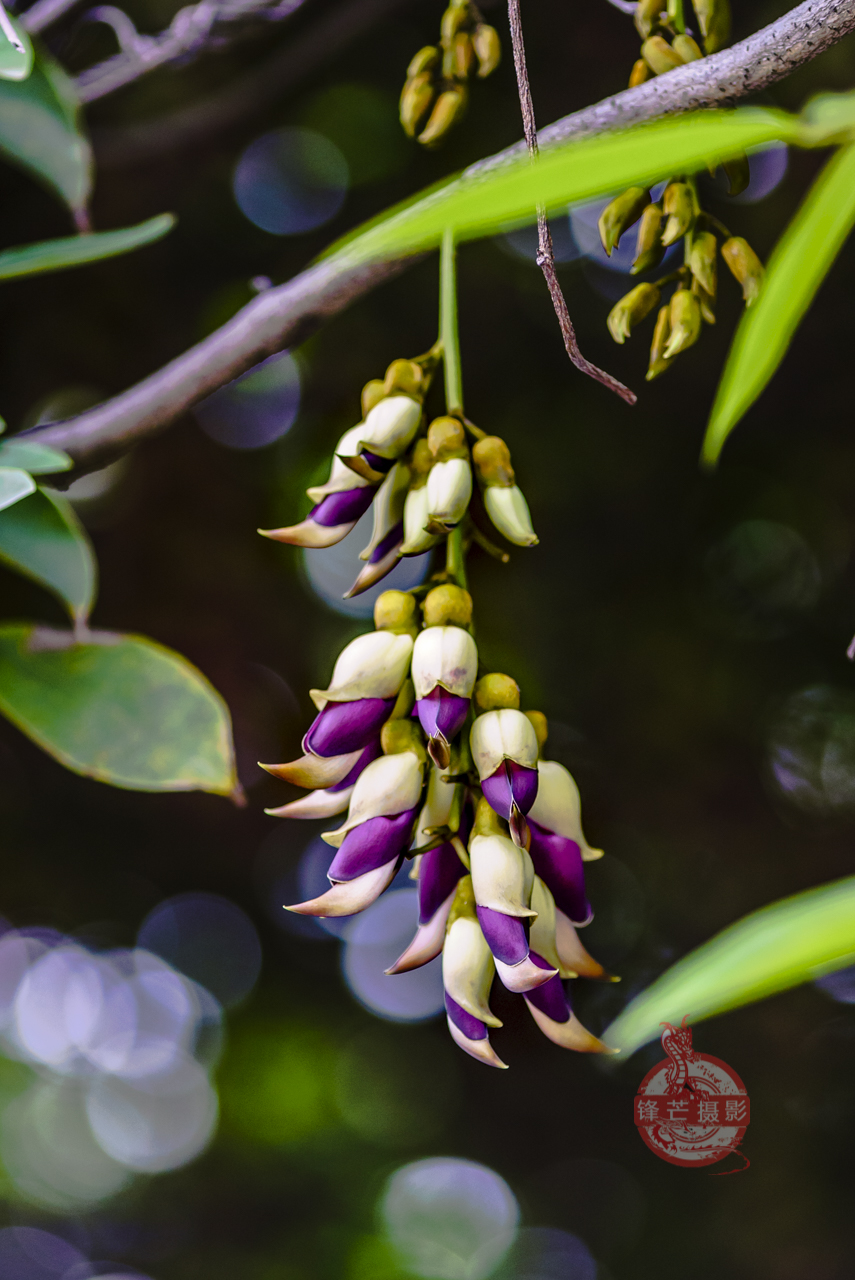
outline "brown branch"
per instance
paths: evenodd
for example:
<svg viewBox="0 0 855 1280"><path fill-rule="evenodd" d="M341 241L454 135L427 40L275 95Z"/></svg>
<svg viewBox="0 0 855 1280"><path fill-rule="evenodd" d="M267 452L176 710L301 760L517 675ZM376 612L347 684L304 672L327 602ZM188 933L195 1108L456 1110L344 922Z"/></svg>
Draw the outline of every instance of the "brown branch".
<svg viewBox="0 0 855 1280"><path fill-rule="evenodd" d="M588 361L581 352L563 292L558 281L551 232L544 206L537 206L538 245L537 264L541 269L547 284L568 357L576 368L614 392L631 405L636 404L637 396L617 379ZM538 155L538 142L532 96L527 68L519 0L508 0L509 19L516 75L526 146L533 161Z"/></svg>
<svg viewBox="0 0 855 1280"><path fill-rule="evenodd" d="M315 265L284 285L264 293L213 334L128 391L70 420L33 429L32 436L68 452L78 464L89 469L175 421L192 405L268 355L298 341L302 332L341 310L407 265L405 261L369 264L357 270L333 261ZM654 118L714 105L730 105L775 83L855 29L855 0L806 0L800 6L740 44L614 96L557 122L538 135L541 144L607 131ZM470 167L458 181L468 183L519 152L524 143Z"/></svg>

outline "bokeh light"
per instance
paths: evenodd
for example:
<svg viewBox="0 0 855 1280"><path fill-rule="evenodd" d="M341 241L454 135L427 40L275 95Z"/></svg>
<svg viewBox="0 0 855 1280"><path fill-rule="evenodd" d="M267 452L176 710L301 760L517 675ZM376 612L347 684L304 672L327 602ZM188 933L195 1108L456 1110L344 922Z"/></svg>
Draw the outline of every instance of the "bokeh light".
<svg viewBox="0 0 855 1280"><path fill-rule="evenodd" d="M822 590L822 572L813 551L799 532L787 525L772 520L754 519L739 523L710 548L705 559L708 595L721 625L742 638L771 639L787 632L798 619L816 605Z"/></svg>
<svg viewBox="0 0 855 1280"><path fill-rule="evenodd" d="M728 204L752 204L764 199L776 189L786 176L789 165L789 152L786 143L776 143L768 147L748 153L749 171L749 183L745 190L736 197L728 197L727 192L729 184L723 169L717 170L715 177L705 174L700 175L700 183L702 194L712 191Z"/></svg>
<svg viewBox="0 0 855 1280"><path fill-rule="evenodd" d="M815 980L815 985L826 994L839 1003L855 1004L855 966L850 966Z"/></svg>
<svg viewBox="0 0 855 1280"><path fill-rule="evenodd" d="M352 617L367 618L372 616L374 603L379 594L390 589L405 591L423 582L429 570L431 553L401 559L397 566L378 584L353 599L345 600L342 596L352 585L365 563L359 559L359 554L370 541L373 524L373 516L371 509L363 515L354 528L340 543L326 549L304 549L301 553L300 561L311 589L334 611Z"/></svg>
<svg viewBox="0 0 855 1280"><path fill-rule="evenodd" d="M773 720L767 742L769 774L774 790L789 802L805 812L818 816L849 812L855 808L855 695L851 691L825 686L813 686L789 696Z"/></svg>
<svg viewBox="0 0 855 1280"><path fill-rule="evenodd" d="M6 1280L59 1280L78 1268L86 1268L87 1276L89 1272L87 1260L81 1252L61 1237L40 1229L24 1226L14 1226L0 1229L0 1275Z"/></svg>
<svg viewBox="0 0 855 1280"><path fill-rule="evenodd" d="M567 1231L550 1228L534 1227L521 1230L506 1259L495 1276L495 1280L597 1280L598 1272L597 1263L583 1240Z"/></svg>
<svg viewBox="0 0 855 1280"><path fill-rule="evenodd" d="M414 888L389 891L353 920L346 934L342 958L342 969L350 990L365 1007L381 1017L396 1021L420 1021L438 1015L444 1006L440 957L408 973L389 976L385 972L403 952L414 936L418 923L418 894Z"/></svg>
<svg viewBox="0 0 855 1280"><path fill-rule="evenodd" d="M227 1008L243 1000L255 985L261 968L261 945L254 925L245 912L227 899L208 893L187 893L161 902L143 921L138 936L139 946L160 956L205 987Z"/></svg>
<svg viewBox="0 0 855 1280"><path fill-rule="evenodd" d="M388 1236L410 1271L426 1280L486 1280L512 1246L518 1230L519 1206L510 1188L502 1177L487 1166L462 1159L444 1157L421 1160L402 1166L391 1177L381 1198L380 1211Z"/></svg>
<svg viewBox="0 0 855 1280"><path fill-rule="evenodd" d="M247 450L261 448L284 436L296 419L300 404L300 376L297 362L288 351L273 355L196 405L193 412L200 426L211 439L229 448Z"/></svg>
<svg viewBox="0 0 855 1280"><path fill-rule="evenodd" d="M327 138L339 148L348 166L351 183L354 187L366 185L379 181L405 168L414 155L399 126L397 101L390 95L372 85L357 83L341 83L322 90L311 99L302 113L302 121L306 126Z"/></svg>
<svg viewBox="0 0 855 1280"><path fill-rule="evenodd" d="M254 140L242 153L234 171L233 190L236 202L245 216L259 228L276 235L294 235L311 231L329 222L342 209L349 183L348 165L340 150L327 138L313 130L290 127L271 131Z"/></svg>

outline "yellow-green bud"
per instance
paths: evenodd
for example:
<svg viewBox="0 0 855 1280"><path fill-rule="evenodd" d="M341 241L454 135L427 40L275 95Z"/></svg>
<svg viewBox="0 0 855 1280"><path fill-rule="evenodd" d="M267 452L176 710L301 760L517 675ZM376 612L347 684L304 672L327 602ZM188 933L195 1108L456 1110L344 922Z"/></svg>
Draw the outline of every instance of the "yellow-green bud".
<svg viewBox="0 0 855 1280"><path fill-rule="evenodd" d="M670 318L671 332L663 354L666 359L671 359L694 344L700 335L701 325L700 305L697 298L689 289L679 288L672 296L670 306Z"/></svg>
<svg viewBox="0 0 855 1280"><path fill-rule="evenodd" d="M399 692L390 717L391 720L404 719L410 717L415 704L415 689L412 679L406 678Z"/></svg>
<svg viewBox="0 0 855 1280"><path fill-rule="evenodd" d="M668 218L662 236L662 244L667 247L685 234L692 226L695 216L695 205L693 190L686 182L672 182L667 187L663 196L663 209Z"/></svg>
<svg viewBox="0 0 855 1280"><path fill-rule="evenodd" d="M645 208L639 221L636 245L636 253L631 270L631 274L641 273L657 265L661 260L663 253L661 230L662 211L657 204L651 203Z"/></svg>
<svg viewBox="0 0 855 1280"><path fill-rule="evenodd" d="M468 591L454 584L448 583L432 589L425 598L423 608L424 622L425 628L444 626L455 626L467 629L472 623L473 604L471 595Z"/></svg>
<svg viewBox="0 0 855 1280"><path fill-rule="evenodd" d="M642 283L632 290L614 306L607 319L608 329L615 342L621 345L630 334L632 328L643 320L658 303L661 295L658 287L649 283Z"/></svg>
<svg viewBox="0 0 855 1280"><path fill-rule="evenodd" d="M468 33L464 31L458 31L449 43L443 58L443 75L448 79L467 80L475 61L475 55L471 39Z"/></svg>
<svg viewBox="0 0 855 1280"><path fill-rule="evenodd" d="M468 448L464 428L458 419L446 415L433 420L428 429L427 444L434 459L440 463L454 458L468 458Z"/></svg>
<svg viewBox="0 0 855 1280"><path fill-rule="evenodd" d="M764 275L764 268L756 254L743 237L731 237L722 245L722 256L731 272L742 287L745 304L749 308L756 300L760 291Z"/></svg>
<svg viewBox="0 0 855 1280"><path fill-rule="evenodd" d="M361 399L362 415L364 419L373 408L385 397L386 393L383 380L378 379L371 379L363 388L361 395Z"/></svg>
<svg viewBox="0 0 855 1280"><path fill-rule="evenodd" d="M403 394L420 400L424 394L425 386L424 372L419 364L407 359L396 359L387 368L384 383L384 395Z"/></svg>
<svg viewBox="0 0 855 1280"><path fill-rule="evenodd" d="M656 35L648 38L644 43L641 50L642 56L656 75L661 75L673 70L679 66L683 65L683 60L679 53L661 36Z"/></svg>
<svg viewBox="0 0 855 1280"><path fill-rule="evenodd" d="M730 35L730 9L729 0L692 0L703 39L706 54L711 54L722 48Z"/></svg>
<svg viewBox="0 0 855 1280"><path fill-rule="evenodd" d="M717 283L717 242L713 232L697 232L693 238L689 261L689 265L693 276L706 293L715 298Z"/></svg>
<svg viewBox="0 0 855 1280"><path fill-rule="evenodd" d="M681 32L673 38L672 45L673 50L677 52L685 64L696 60L700 60L704 56L700 48L694 39L690 36Z"/></svg>
<svg viewBox="0 0 855 1280"><path fill-rule="evenodd" d="M649 190L641 187L631 187L612 200L600 216L598 226L602 244L608 257L613 249L618 246L622 234L637 221L650 199Z"/></svg>
<svg viewBox="0 0 855 1280"><path fill-rule="evenodd" d="M459 30L466 25L470 17L468 5L453 4L444 12L441 22L441 37L444 47L448 47Z"/></svg>
<svg viewBox="0 0 855 1280"><path fill-rule="evenodd" d="M698 299L702 320L709 324L715 324L715 295L710 294L701 286L695 277L692 284L692 291Z"/></svg>
<svg viewBox="0 0 855 1280"><path fill-rule="evenodd" d="M384 754L388 756L410 751L414 753L424 763L427 759L423 736L418 722L411 717L404 719L391 719L384 724L381 730L381 747Z"/></svg>
<svg viewBox="0 0 855 1280"><path fill-rule="evenodd" d="M477 912L471 875L464 875L458 882L448 919L446 930L450 930L455 921L461 918L477 920Z"/></svg>
<svg viewBox="0 0 855 1280"><path fill-rule="evenodd" d="M660 24L660 15L664 7L663 0L639 0L634 13L634 22L639 35L644 40L651 35L652 31Z"/></svg>
<svg viewBox="0 0 855 1280"><path fill-rule="evenodd" d="M433 103L435 91L429 72L423 72L407 80L402 91L399 106L399 116L401 124L408 136L414 137Z"/></svg>
<svg viewBox="0 0 855 1280"><path fill-rule="evenodd" d="M639 58L633 65L629 78L628 87L633 88L645 82L649 79L653 78L654 74L648 64L643 58Z"/></svg>
<svg viewBox="0 0 855 1280"><path fill-rule="evenodd" d="M478 78L486 78L498 67L501 57L501 42L497 31L491 25L480 23L475 27L472 37L472 42L478 62Z"/></svg>
<svg viewBox="0 0 855 1280"><path fill-rule="evenodd" d="M520 709L520 688L511 677L501 673L491 673L482 677L475 685L474 696L476 707L481 712L504 709Z"/></svg>
<svg viewBox="0 0 855 1280"><path fill-rule="evenodd" d="M407 78L410 79L424 72L434 69L439 62L441 50L437 46L431 45L422 48L412 59L407 69Z"/></svg>
<svg viewBox="0 0 855 1280"><path fill-rule="evenodd" d="M458 85L453 88L446 90L440 94L434 106L426 126L418 138L419 143L427 147L437 146L447 132L459 121L465 110L467 99L465 86Z"/></svg>
<svg viewBox="0 0 855 1280"><path fill-rule="evenodd" d="M508 834L499 817L492 809L486 799L482 796L476 807L474 820L470 840L476 836L504 835Z"/></svg>
<svg viewBox="0 0 855 1280"><path fill-rule="evenodd" d="M410 490L416 490L425 486L434 460L427 441L423 436L415 444L410 462L411 477Z"/></svg>
<svg viewBox="0 0 855 1280"><path fill-rule="evenodd" d="M548 722L546 717L542 712L536 711L528 711L524 713L532 724L537 738L539 755L542 755L542 751L548 737Z"/></svg>
<svg viewBox="0 0 855 1280"><path fill-rule="evenodd" d="M410 593L393 590L382 592L375 602L374 609L374 623L377 630L391 631L397 634L417 634L419 627L418 610L416 601Z"/></svg>
<svg viewBox="0 0 855 1280"><path fill-rule="evenodd" d="M502 438L494 436L487 436L476 442L472 449L472 458L479 481L484 486L495 486L510 487L515 484L515 476L508 447Z"/></svg>
<svg viewBox="0 0 855 1280"><path fill-rule="evenodd" d="M672 362L663 355L670 336L670 305L666 304L660 310L658 314L650 350L649 365L646 375L646 381L652 381L670 368Z"/></svg>
<svg viewBox="0 0 855 1280"><path fill-rule="evenodd" d="M748 187L750 180L750 172L748 159L744 152L723 163L723 168L728 180L728 196L734 197L740 194Z"/></svg>

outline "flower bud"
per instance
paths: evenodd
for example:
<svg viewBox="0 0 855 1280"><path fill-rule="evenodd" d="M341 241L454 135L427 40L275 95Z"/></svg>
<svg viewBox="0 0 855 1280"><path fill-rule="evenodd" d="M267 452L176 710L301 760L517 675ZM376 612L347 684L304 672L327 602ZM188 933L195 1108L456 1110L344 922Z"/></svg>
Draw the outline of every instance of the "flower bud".
<svg viewBox="0 0 855 1280"><path fill-rule="evenodd" d="M613 249L618 246L622 234L639 219L643 210L650 200L650 192L644 187L631 187L612 200L600 216L598 225L601 241L606 254L610 256Z"/></svg>
<svg viewBox="0 0 855 1280"><path fill-rule="evenodd" d="M472 459L479 482L483 487L496 485L506 487L515 485L515 474L512 466L510 452L504 440L496 436L487 436L477 441L472 447Z"/></svg>
<svg viewBox="0 0 855 1280"><path fill-rule="evenodd" d="M715 296L706 292L695 278L692 284L692 291L698 300L702 320L709 324L715 324L716 320L715 315Z"/></svg>
<svg viewBox="0 0 855 1280"><path fill-rule="evenodd" d="M411 679L406 679L402 685L390 715L390 719L405 719L411 716L415 703L415 690Z"/></svg>
<svg viewBox="0 0 855 1280"><path fill-rule="evenodd" d="M742 287L745 304L748 308L756 301L762 285L764 274L764 267L753 250L743 237L730 237L722 246L722 256L732 274Z"/></svg>
<svg viewBox="0 0 855 1280"><path fill-rule="evenodd" d="M422 554L438 543L438 536L427 531L429 516L428 504L429 500L426 485L418 488L411 488L406 498L404 510L404 540L400 549L400 555L405 556Z"/></svg>
<svg viewBox="0 0 855 1280"><path fill-rule="evenodd" d="M631 70L628 85L630 89L644 83L649 79L653 78L654 74L644 58L640 58L635 61ZM659 0L656 1L658 6Z"/></svg>
<svg viewBox="0 0 855 1280"><path fill-rule="evenodd" d="M683 60L679 53L661 35L654 35L645 40L641 50L642 56L656 75L662 75L683 65Z"/></svg>
<svg viewBox="0 0 855 1280"><path fill-rule="evenodd" d="M472 40L466 31L458 31L450 41L443 58L443 73L446 79L455 79L465 81L469 76L474 64L475 56Z"/></svg>
<svg viewBox="0 0 855 1280"><path fill-rule="evenodd" d="M537 740L539 757L542 756L543 749L548 737L548 722L546 717L542 712L536 711L528 711L524 713L531 723L534 729Z"/></svg>
<svg viewBox="0 0 855 1280"><path fill-rule="evenodd" d="M376 817L393 817L406 813L414 812L421 795L423 775L423 763L414 751L406 750L381 756L366 767L357 780L351 797L347 820L338 830L322 833L322 840L338 849L350 831ZM405 722L395 721L392 725L399 726Z"/></svg>
<svg viewBox="0 0 855 1280"><path fill-rule="evenodd" d="M361 395L361 404L363 419L364 420L372 409L386 394L383 380L377 379L371 379L363 388Z"/></svg>
<svg viewBox="0 0 855 1280"><path fill-rule="evenodd" d="M750 181L750 171L748 159L744 152L723 163L723 168L728 180L728 197L734 197L746 190Z"/></svg>
<svg viewBox="0 0 855 1280"><path fill-rule="evenodd" d="M634 23L639 35L643 40L647 39L655 28L660 25L661 13L664 7L662 0L639 0L634 12Z"/></svg>
<svg viewBox="0 0 855 1280"><path fill-rule="evenodd" d="M443 978L448 1025L451 1036L460 1048L481 1062L499 1068L506 1067L489 1044L488 1027L502 1025L489 1010L488 999L495 970L492 957L475 914L471 877L464 877L460 882L453 902L443 954Z"/></svg>
<svg viewBox="0 0 855 1280"><path fill-rule="evenodd" d="M658 303L661 295L658 287L649 283L642 283L637 286L615 304L606 320L612 338L621 345L630 334L633 327L642 321Z"/></svg>
<svg viewBox="0 0 855 1280"><path fill-rule="evenodd" d="M730 9L729 0L692 0L704 42L705 53L709 55L716 52L724 46L730 34Z"/></svg>
<svg viewBox="0 0 855 1280"><path fill-rule="evenodd" d="M434 69L440 60L440 50L437 46L432 45L421 48L411 61L407 69L407 78L410 79L424 72Z"/></svg>
<svg viewBox="0 0 855 1280"><path fill-rule="evenodd" d="M672 296L670 306L670 335L663 354L666 359L671 359L694 344L700 335L701 325L701 315L697 297L689 289L679 288Z"/></svg>
<svg viewBox="0 0 855 1280"><path fill-rule="evenodd" d="M427 627L417 638L413 651L412 672L416 695L416 708L420 724L428 736L430 757L439 768L447 768L450 762L449 744L463 726L469 711L470 699L477 675L478 655L474 640L466 630L452 626Z"/></svg>
<svg viewBox="0 0 855 1280"><path fill-rule="evenodd" d="M479 774L484 797L496 813L509 823L512 840L519 846L525 845L528 837L525 815L530 809L536 796L538 784L537 764L538 746L534 726L522 712L512 709L501 709L484 713L476 718L469 736L474 765Z"/></svg>
<svg viewBox="0 0 855 1280"><path fill-rule="evenodd" d="M409 395L395 394L386 396L371 409L361 427L357 443L356 456L362 456L374 472L388 473L390 461L399 458L409 446L415 434L422 416L421 402ZM345 454L340 449L337 454L354 469L355 454Z"/></svg>
<svg viewBox="0 0 855 1280"><path fill-rule="evenodd" d="M447 461L437 461L429 474L426 488L427 494L428 529L432 532L446 533L458 524L467 511L472 492L472 473L468 458L455 457Z"/></svg>
<svg viewBox="0 0 855 1280"><path fill-rule="evenodd" d="M393 361L387 368L383 385L385 396L404 395L420 401L423 397L426 389L426 379L422 366L415 361L401 358Z"/></svg>
<svg viewBox="0 0 855 1280"><path fill-rule="evenodd" d="M671 182L663 194L663 209L668 218L662 236L662 245L668 246L684 235L692 227L696 213L693 189L686 183L680 182Z"/></svg>
<svg viewBox="0 0 855 1280"><path fill-rule="evenodd" d="M468 458L469 454L464 428L458 419L450 416L442 416L433 420L428 428L427 439L428 446L434 459L441 462L457 458Z"/></svg>
<svg viewBox="0 0 855 1280"><path fill-rule="evenodd" d="M716 293L717 283L717 240L712 232L698 232L693 238L689 259L689 265L693 276L707 294L714 298Z"/></svg>
<svg viewBox="0 0 855 1280"><path fill-rule="evenodd" d="M667 304L660 309L657 318L650 350L649 365L645 380L650 381L661 375L671 367L671 360L665 358L664 352L669 340L671 327L670 320L670 305Z"/></svg>
<svg viewBox="0 0 855 1280"><path fill-rule="evenodd" d="M684 63L689 63L696 60L700 60L704 56L700 48L694 39L690 36L684 33L679 33L673 38L672 45L673 50L678 53Z"/></svg>
<svg viewBox="0 0 855 1280"><path fill-rule="evenodd" d="M468 4L451 4L442 15L440 31L443 44L447 46L451 43L457 33L467 22L469 18Z"/></svg>
<svg viewBox="0 0 855 1280"><path fill-rule="evenodd" d="M471 38L478 64L477 78L486 79L499 65L501 58L501 43L497 30L488 24L479 23L475 28Z"/></svg>
<svg viewBox="0 0 855 1280"><path fill-rule="evenodd" d="M511 677L501 673L489 673L477 681L474 692L475 703L479 713L509 708L518 710L520 705L520 688Z"/></svg>
<svg viewBox="0 0 855 1280"><path fill-rule="evenodd" d="M484 505L491 522L506 539L517 546L536 546L539 540L533 529L529 508L525 498L519 487L515 485L509 488L497 486L487 487L483 493Z"/></svg>
<svg viewBox="0 0 855 1280"><path fill-rule="evenodd" d="M335 663L331 684L326 690L310 689L310 696L319 710L323 710L328 702L343 703L369 698L395 699L407 675L412 652L412 637L408 634L396 634L389 630L378 630L357 637L346 646ZM385 596L380 596L375 607L376 612Z"/></svg>
<svg viewBox="0 0 855 1280"><path fill-rule="evenodd" d="M427 758L421 731L417 722L410 718L390 718L382 727L380 734L380 743L383 754L388 756L401 754L407 752L414 754L422 764L426 763Z"/></svg>
<svg viewBox="0 0 855 1280"><path fill-rule="evenodd" d="M461 84L441 92L436 102L424 130L418 135L418 142L427 147L435 147L462 116L466 108L467 96L465 86Z"/></svg>
<svg viewBox="0 0 855 1280"><path fill-rule="evenodd" d="M652 203L646 206L639 222L636 245L636 253L631 270L631 274L638 274L654 267L660 262L663 254L661 231L662 212L657 204Z"/></svg>
<svg viewBox="0 0 855 1280"><path fill-rule="evenodd" d="M471 594L463 588L451 583L446 583L431 590L425 598L423 606L424 625L429 628L450 626L466 628L471 625L473 604Z"/></svg>
<svg viewBox="0 0 855 1280"><path fill-rule="evenodd" d="M419 630L418 607L415 598L408 592L390 590L381 594L375 602L373 614L376 631L395 633L400 636L414 639Z"/></svg>
<svg viewBox="0 0 855 1280"><path fill-rule="evenodd" d="M368 561L347 593L343 595L345 599L357 596L383 579L397 563L403 538L403 512L410 474L405 464L398 462L392 468L380 486L374 500L374 520L371 540L360 554L360 560Z"/></svg>
<svg viewBox="0 0 855 1280"><path fill-rule="evenodd" d="M402 127L408 136L415 137L434 101L435 91L430 72L425 71L412 77L405 82L399 102L399 116Z"/></svg>

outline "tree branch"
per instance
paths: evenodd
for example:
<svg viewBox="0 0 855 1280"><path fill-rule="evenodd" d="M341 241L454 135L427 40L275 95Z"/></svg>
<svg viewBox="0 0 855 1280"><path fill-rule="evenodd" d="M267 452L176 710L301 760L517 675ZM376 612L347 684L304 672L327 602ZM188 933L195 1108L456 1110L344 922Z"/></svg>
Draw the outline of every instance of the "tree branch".
<svg viewBox="0 0 855 1280"><path fill-rule="evenodd" d="M65 422L33 428L32 436L69 453L79 465L91 469L176 420L197 402L271 353L297 343L305 333L402 269L407 261L368 264L356 270L331 260L309 268L288 283L263 293L219 330L128 391ZM556 122L538 136L541 145L619 128L666 115L712 106L732 104L775 83L855 29L855 0L808 0L771 25L733 47L621 93ZM523 143L470 167L458 181L468 183L525 148Z"/></svg>
<svg viewBox="0 0 855 1280"><path fill-rule="evenodd" d="M22 25L31 34L38 34L61 17L79 2L79 0L37 0L19 18Z"/></svg>

